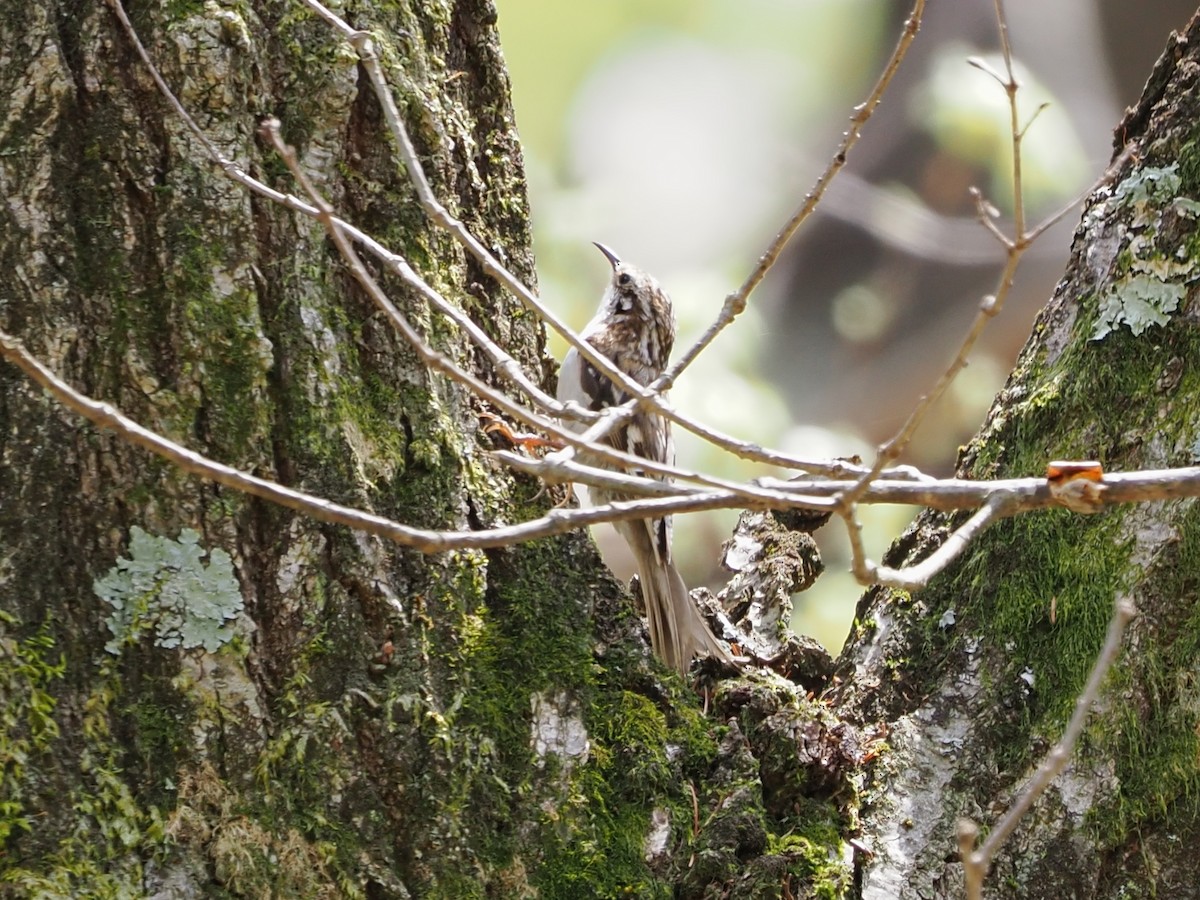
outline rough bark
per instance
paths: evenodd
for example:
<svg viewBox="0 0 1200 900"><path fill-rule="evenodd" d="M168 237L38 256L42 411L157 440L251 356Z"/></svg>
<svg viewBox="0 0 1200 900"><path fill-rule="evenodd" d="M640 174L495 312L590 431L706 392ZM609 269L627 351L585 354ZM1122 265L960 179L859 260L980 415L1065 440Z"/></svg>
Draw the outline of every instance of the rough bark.
<svg viewBox="0 0 1200 900"><path fill-rule="evenodd" d="M855 737L788 680L762 676L727 685L714 700L729 728L702 714L700 696L651 661L642 628L582 535L501 550L424 556L263 504L193 478L70 416L5 365L0 368L0 887L7 896L471 897L750 896L833 894L848 883L842 845L851 794L836 798ZM250 195L224 177L168 107L106 4L50 0L0 12L0 186L4 191L0 322L71 383L180 442L234 466L423 527L468 528L527 517L551 501L491 463L470 396L427 371L362 297L316 224ZM260 118L275 115L316 183L345 215L393 247L535 372L548 373L540 327L426 221L390 149L378 107L351 52L297 3L179 2L126 4L166 79L220 150L285 191L294 189L283 167L255 137ZM484 0L349 4L344 14L372 33L438 196L520 274L533 280L522 168L491 5ZM491 378L487 361L400 285L383 282L436 347ZM762 533L756 547L796 546ZM802 681L800 652L786 666Z"/></svg>
<svg viewBox="0 0 1200 900"><path fill-rule="evenodd" d="M540 805L561 790L562 775L530 763L530 695L579 696L592 681L589 611L595 555L577 538L499 552L422 557L201 483L63 413L6 366L0 373L0 586L4 617L3 882L13 894L288 896L466 894L454 885L522 882L519 821L536 834ZM229 464L406 521L445 529L517 515L537 490L497 472L476 440L477 411L463 392L428 373L355 288L317 226L256 198L225 178L168 108L106 5L63 2L7 8L0 23L4 213L5 327L74 384L177 440ZM261 117L276 114L307 169L336 205L410 259L537 373L544 362L539 327L427 224L382 131L379 109L347 48L297 4L130 4L135 24L170 84L220 149L288 191L286 172L254 136ZM349 12L376 34L436 190L474 231L532 280L522 167L489 3L362 5ZM114 609L94 584L128 558L165 580L168 563L133 552L134 527L178 550L193 528L205 563L230 555L238 600L214 614L227 621L207 652L175 645L167 592L139 582L120 635L105 626ZM457 332L431 319L422 303L392 283L392 294L437 346L487 372Z"/></svg>
<svg viewBox="0 0 1200 900"><path fill-rule="evenodd" d="M861 601L854 635L840 663L843 683L828 699L849 720L887 723L889 750L879 756L863 786L861 842L871 851L857 866L861 897L959 897L963 882L954 821L966 815L986 828L995 823L1060 734L1101 644L1115 596L1132 597L1139 611L1094 718L1069 768L1031 812L994 865L986 893L989 897L1200 897L1196 858L1200 733L1196 663L1200 626L1196 611L1200 532L1194 500L1180 500L1080 516L1064 510L1012 518L989 531L954 569L912 595L876 589ZM1200 399L1196 221L1200 194L1200 23L1199 18L1169 43L1139 102L1116 130L1116 148L1134 148L1111 185L1089 198L1075 236L1070 265L976 439L963 452L959 469L970 477L1036 476L1050 459L1097 459L1111 471L1191 465L1199 458ZM941 541L959 518L925 514L891 552L891 564L917 558ZM1166 307L1156 325L1148 305Z"/></svg>

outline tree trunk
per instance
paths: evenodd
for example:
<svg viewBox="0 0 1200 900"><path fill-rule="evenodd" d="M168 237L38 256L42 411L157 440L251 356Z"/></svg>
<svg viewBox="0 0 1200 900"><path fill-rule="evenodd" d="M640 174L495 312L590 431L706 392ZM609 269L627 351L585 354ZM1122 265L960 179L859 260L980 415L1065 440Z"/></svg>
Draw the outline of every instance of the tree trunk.
<svg viewBox="0 0 1200 900"><path fill-rule="evenodd" d="M988 828L995 824L1061 733L1100 648L1116 597L1132 598L1138 610L1100 705L1069 767L1024 820L991 870L987 897L1199 897L1196 817L1200 770L1200 688L1196 666L1200 621L1196 614L1200 528L1193 499L1115 508L1091 517L1060 510L1010 518L986 533L954 568L914 595L875 589L860 602L854 635L840 663L843 682L831 698L842 717L887 725L889 750L878 758L862 795L863 844L873 853L863 858L858 876L863 898L961 897L963 877L954 829L963 815ZM1116 130L1116 149L1133 148L1111 184L1088 198L1067 271L976 439L964 450L959 471L971 477L1037 476L1051 459L1100 460L1108 471L1190 466L1198 461L1200 326L1195 297L1200 179L1200 18L1172 40L1138 103ZM937 545L963 516L924 515L891 552L891 565L918 558Z"/></svg>
<svg viewBox="0 0 1200 900"><path fill-rule="evenodd" d="M849 806L829 798L834 776L810 799L790 762L796 750L763 723L799 728L804 691L786 682L735 683L718 697L722 716L745 712L731 729L702 714L699 696L651 660L643 628L582 534L492 551L422 556L196 479L62 410L9 366L0 367L0 762L0 884L7 896L469 897L762 896L832 892L849 874L838 848ZM8 97L0 131L6 284L1 325L76 387L182 443L240 469L419 526L466 529L529 518L550 505L537 484L497 467L478 428L479 402L428 370L364 298L317 224L249 193L225 177L160 94L113 11L105 5L52 0L0 15L0 96ZM347 45L298 3L233 4L131 4L134 25L166 80L220 151L285 192L295 190L283 165L255 136L262 117L277 116L311 178L341 213L400 253L544 381L548 372L541 327L426 220L391 149L378 104ZM371 32L437 195L521 276L533 280L522 166L489 2L357 4L346 15ZM395 301L438 349L492 381L489 363L410 291L379 274ZM811 703L802 725L815 740L838 723ZM758 766L769 757L777 785L764 793Z"/></svg>
<svg viewBox="0 0 1200 900"><path fill-rule="evenodd" d="M424 556L297 515L187 476L111 435L83 425L5 366L0 368L0 596L4 613L0 679L4 708L0 881L13 896L448 896L529 894L570 863L569 836L591 840L594 854L642 871L640 849L611 838L654 794L646 775L628 779L629 797L616 796L601 776L577 796L566 763L551 766L530 744L531 702L546 720L578 724L583 711L614 738L594 739L592 755L616 752L614 716L652 701L595 672L589 604L616 592L579 536L493 552ZM226 178L162 98L110 8L65 1L14 7L0 17L3 211L4 327L77 387L179 441L233 466L413 524L463 529L525 514L538 486L497 469L477 436L478 408L465 392L430 373L359 292L318 225L250 194ZM402 253L535 373L545 372L542 329L427 222L392 151L377 103L346 44L299 4L130 4L134 24L169 83L221 151L286 192L298 190L256 133L260 118L276 114L309 173L338 209ZM466 224L526 279L533 277L522 165L490 3L464 0L451 4L356 4L356 24L372 29L436 191ZM398 304L439 349L491 375L458 332L433 318L414 293L384 280ZM608 807L599 825L587 817L593 800Z"/></svg>

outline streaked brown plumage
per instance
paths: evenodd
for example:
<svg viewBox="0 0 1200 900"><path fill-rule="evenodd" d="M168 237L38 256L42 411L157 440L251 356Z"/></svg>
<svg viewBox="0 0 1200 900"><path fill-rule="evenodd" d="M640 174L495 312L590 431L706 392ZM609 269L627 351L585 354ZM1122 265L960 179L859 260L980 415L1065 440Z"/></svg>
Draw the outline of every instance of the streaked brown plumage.
<svg viewBox="0 0 1200 900"><path fill-rule="evenodd" d="M671 301L653 277L621 261L610 249L596 244L612 265L613 273L596 315L581 336L637 383L648 385L664 371L674 342L675 324ZM665 664L685 673L695 655L705 653L727 660L730 653L716 640L691 597L672 559L670 517L613 523L635 557L649 622L652 647ZM558 398L595 410L623 403L628 396L571 348L559 372ZM668 419L643 409L611 432L608 441L616 448L654 461L674 463L674 448ZM626 498L624 494L593 486L590 493L597 506Z"/></svg>

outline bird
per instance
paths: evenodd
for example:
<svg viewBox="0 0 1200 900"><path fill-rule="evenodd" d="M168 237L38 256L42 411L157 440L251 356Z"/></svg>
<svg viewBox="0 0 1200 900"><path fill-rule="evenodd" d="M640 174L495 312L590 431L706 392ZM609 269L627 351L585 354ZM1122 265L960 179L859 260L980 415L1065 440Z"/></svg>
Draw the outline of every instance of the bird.
<svg viewBox="0 0 1200 900"><path fill-rule="evenodd" d="M675 319L671 300L655 278L620 259L615 252L603 244L594 243L611 265L612 273L595 316L579 336L636 383L646 386L659 377L667 366L675 335ZM653 651L667 666L685 675L695 655L706 654L726 662L732 659L728 650L717 640L692 599L672 556L672 524L668 516L613 522L634 556L644 599ZM574 402L593 412L624 403L630 396L572 347L560 367L557 394L560 403ZM655 410L642 407L611 430L606 440L615 449L659 463L673 464L675 455L669 420ZM608 487L594 486L589 488L595 505L632 498ZM626 472L657 478L663 477L631 466ZM573 422L570 426L580 432L584 427Z"/></svg>

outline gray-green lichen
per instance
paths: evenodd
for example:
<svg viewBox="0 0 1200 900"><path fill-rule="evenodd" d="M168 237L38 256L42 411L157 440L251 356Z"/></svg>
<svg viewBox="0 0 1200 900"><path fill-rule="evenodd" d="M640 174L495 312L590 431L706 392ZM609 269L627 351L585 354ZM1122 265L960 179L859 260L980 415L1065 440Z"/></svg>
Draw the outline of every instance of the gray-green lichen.
<svg viewBox="0 0 1200 900"><path fill-rule="evenodd" d="M236 633L234 623L243 607L242 595L234 575L229 555L219 547L206 553L199 545L200 535L192 529L183 529L178 540L149 535L136 525L130 529L129 557L119 558L112 570L94 582L95 594L113 609L104 622L113 636L105 646L109 653L118 654L125 643L145 630L153 632L155 644L163 648L203 649L211 653L230 641Z"/></svg>
<svg viewBox="0 0 1200 900"><path fill-rule="evenodd" d="M1097 269L1106 269L1107 287L1099 299L1099 310L1091 338L1100 341L1122 324L1136 337L1151 326L1164 326L1186 296L1187 288L1199 275L1189 252L1192 225L1171 227L1178 218L1194 224L1199 206L1195 200L1179 196L1181 185L1178 163L1163 167L1148 166L1133 171L1113 189L1111 196L1092 205L1083 223L1090 244L1089 261Z"/></svg>

